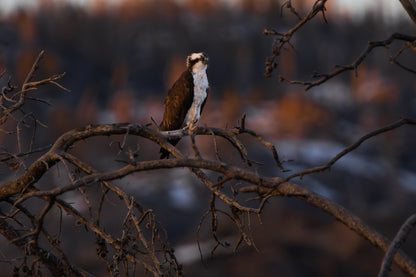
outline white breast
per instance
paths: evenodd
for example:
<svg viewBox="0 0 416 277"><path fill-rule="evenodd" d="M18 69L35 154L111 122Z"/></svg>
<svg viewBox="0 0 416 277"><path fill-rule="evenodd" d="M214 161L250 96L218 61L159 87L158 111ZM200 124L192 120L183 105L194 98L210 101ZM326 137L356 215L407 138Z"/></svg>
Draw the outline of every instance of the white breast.
<svg viewBox="0 0 416 277"><path fill-rule="evenodd" d="M194 89L194 97L193 102L186 116L184 124L185 126L189 126L190 123L195 123L199 120L201 111L201 107L207 96L206 92L209 87L206 71L207 66L201 62L194 65L192 73L193 77Z"/></svg>

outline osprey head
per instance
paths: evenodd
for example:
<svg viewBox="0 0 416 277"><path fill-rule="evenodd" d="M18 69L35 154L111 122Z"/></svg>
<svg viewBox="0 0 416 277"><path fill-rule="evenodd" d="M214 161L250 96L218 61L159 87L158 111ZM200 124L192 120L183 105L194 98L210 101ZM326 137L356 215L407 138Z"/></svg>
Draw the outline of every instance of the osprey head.
<svg viewBox="0 0 416 277"><path fill-rule="evenodd" d="M199 52L201 53L193 53L187 57L186 63L188 70L192 71L194 66L200 62L202 63L201 66L206 67L208 64L209 59L207 55L203 52Z"/></svg>

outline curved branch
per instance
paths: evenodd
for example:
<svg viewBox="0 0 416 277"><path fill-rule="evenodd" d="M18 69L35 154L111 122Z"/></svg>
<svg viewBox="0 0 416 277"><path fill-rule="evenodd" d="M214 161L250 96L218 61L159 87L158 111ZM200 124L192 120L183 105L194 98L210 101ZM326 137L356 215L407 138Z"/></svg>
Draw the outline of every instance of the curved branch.
<svg viewBox="0 0 416 277"><path fill-rule="evenodd" d="M381 128L368 133L360 138L354 143L340 152L327 163L323 165L312 168L296 173L284 178L282 182L286 182L296 177L302 177L305 175L323 171L328 169L344 156L358 148L362 143L371 138L386 132L391 131L400 127L404 125L416 125L416 120L407 118L403 118L391 124Z"/></svg>
<svg viewBox="0 0 416 277"><path fill-rule="evenodd" d="M381 47L386 47L390 45L393 41L398 40L412 42L416 40L416 36L412 36L398 33L393 33L388 39L381 41L368 42L366 49L349 65L341 66L336 66L336 69L331 72L327 74L316 74L311 77L320 77L320 79L312 82L308 81L298 81L290 80L282 76L279 77L280 81L284 81L292 84L296 84L300 85L305 86L305 92L312 88L321 84L346 71L356 71L358 67L367 57L371 53L374 48Z"/></svg>
<svg viewBox="0 0 416 277"><path fill-rule="evenodd" d="M85 176L67 185L61 186L48 191L33 191L25 193L17 200L15 204L18 204L32 197L47 197L58 196L64 193L75 189L79 187L91 184L96 182L111 181L116 179L120 179L135 172L182 167L186 167L193 170L200 169L206 169L224 174L227 178L238 180L243 180L267 188L271 188L281 183L282 178L276 177L273 178L260 176L256 173L234 166L229 165L221 162L208 160L196 159L188 159L184 158L180 159L157 160L138 162L135 164L130 164L115 171L104 173L97 173ZM246 212L258 212L258 210L244 207L224 195L216 195L229 204ZM203 178L209 188L218 193L216 186L210 182L206 175L202 171L194 173L199 177Z"/></svg>
<svg viewBox="0 0 416 277"><path fill-rule="evenodd" d="M15 194L24 193L15 203L20 203L32 197L40 197L44 199L52 196L58 205L71 213L90 229L98 234L102 233L99 227L83 218L78 212L61 203L57 196L80 187L99 182L105 182L122 178L133 173L148 170L184 167L188 168L203 182L216 198L221 200L238 213L261 213L265 201L260 201L259 206L254 208L241 205L234 197L230 198L222 190L222 186L211 182L203 169L221 173L226 180L243 180L255 186L242 186L237 189L237 193L257 193L261 199L267 199L272 196L289 196L296 197L330 214L347 226L385 252L388 246L388 241L382 236L359 220L344 208L329 200L295 184L287 182L278 176L273 178L262 176L255 172L215 160L188 159L167 141L168 135L140 124L118 123L120 124L91 125L69 131L60 137L55 143L50 150L30 166L25 174L13 181L8 182L0 186L0 200ZM77 141L96 136L121 135L126 133L146 138L168 149L176 159L143 161L139 162L133 161L129 164L112 172L100 173L89 167L70 155L66 153ZM69 184L47 191L37 191L30 186L38 181L49 168L64 158L88 174L75 180ZM368 134L338 155L329 163L328 168L340 158L357 147L368 138L399 127L405 124L416 124L415 120L404 119ZM247 133L255 137L264 144L261 138L256 137L256 133L241 128L229 129L222 129L197 127L194 133L201 135L234 136L238 134ZM405 271L416 277L416 267L413 261L400 251L393 260ZM113 239L105 234L101 234L111 245L116 243ZM185 132L177 135L189 135L189 132ZM137 262L133 257L129 257L133 262Z"/></svg>
<svg viewBox="0 0 416 277"><path fill-rule="evenodd" d="M189 132L179 130L175 131L161 132L140 124L120 123L115 124L91 125L71 130L59 137L50 149L42 156L31 165L23 175L0 186L0 200L23 192L26 188L35 183L41 178L46 171L60 161L60 155L65 152L77 142L92 137L101 136L120 135L128 132L131 135L140 136L154 142L167 149L171 154L177 158L183 158L183 154L168 142L167 138L172 136L179 137L189 135ZM240 133L248 133L256 137L264 145L270 148L270 143L268 144L258 135L253 131L246 129L242 130L236 129L231 130L227 129L211 128L197 127L194 134L203 135L210 135L214 134L223 137L232 141L232 145L241 151L246 156L246 150L235 136ZM273 153L276 163L282 168L276 152Z"/></svg>
<svg viewBox="0 0 416 277"><path fill-rule="evenodd" d="M269 194L275 196L295 197L312 205L329 214L359 235L367 240L373 245L385 252L389 246L389 241L383 236L374 230L350 212L341 206L330 200L313 192L299 186L295 184L286 182L281 184L275 188L271 189L268 189L256 186L248 187L242 189L241 192L255 192L263 194ZM404 252L399 251L394 258L395 262L403 271L412 276L416 276L416 263L408 256Z"/></svg>
<svg viewBox="0 0 416 277"><path fill-rule="evenodd" d="M169 149L176 154L178 151L174 147L170 145L164 137L155 130L139 124L120 123L118 124L94 125L89 125L85 127L71 130L59 137L52 147L43 155L31 165L23 175L0 186L0 200L23 192L27 188L38 181L48 169L56 164L60 159L59 154L65 152L75 143L80 140L95 136L116 135L123 134L128 131L130 134L142 136L152 140Z"/></svg>
<svg viewBox="0 0 416 277"><path fill-rule="evenodd" d="M416 214L414 214L408 218L403 224L393 240L390 245L384 256L383 261L381 265L380 271L378 276L381 277L387 277L390 270L390 267L393 260L397 252L404 243L408 236L409 236L410 232L416 225Z"/></svg>
<svg viewBox="0 0 416 277"><path fill-rule="evenodd" d="M273 178L263 177L256 173L232 166L216 161L193 159L170 159L168 160L147 161L138 163L135 165L128 165L114 172L88 175L71 184L48 191L38 191L25 194L21 199L22 201L30 197L35 197L55 196L67 191L71 190L79 186L88 184L98 181L107 181L126 176L134 172L164 168L187 167L194 170L200 170L195 173L200 179L205 177L200 169L206 169L219 172L230 178L238 180L243 180L255 185L253 186L240 188L238 192L247 193L257 193L261 195L286 196L298 198L328 213L355 232L366 239L373 245L384 251L388 249L389 241L384 237L364 223L358 218L341 206L313 192L299 186L293 183L286 182L282 183L282 179L277 177ZM394 259L397 264L406 272L416 277L416 265L406 254L399 252ZM227 199L225 195L216 190L214 190L216 196L231 206L235 207L242 212L255 213L260 213L260 207L256 209L243 207L235 201L231 199ZM203 179L209 183L209 179Z"/></svg>
<svg viewBox="0 0 416 277"><path fill-rule="evenodd" d="M399 0L406 11L410 18L416 26L416 2L413 0Z"/></svg>

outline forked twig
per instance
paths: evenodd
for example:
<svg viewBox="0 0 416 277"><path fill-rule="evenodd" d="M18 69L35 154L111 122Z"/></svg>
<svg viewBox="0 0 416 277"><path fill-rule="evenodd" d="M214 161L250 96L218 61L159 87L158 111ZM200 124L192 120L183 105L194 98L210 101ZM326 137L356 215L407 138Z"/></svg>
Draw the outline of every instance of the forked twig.
<svg viewBox="0 0 416 277"><path fill-rule="evenodd" d="M290 41L293 35L304 25L313 18L320 12L323 14L324 21L326 22L325 13L324 15L326 9L325 5L328 0L316 0L313 6L307 14L293 27L287 32L282 34L275 31L264 30L263 34L268 35L272 35L280 37L275 39L273 48L272 49L272 55L266 59L265 67L265 77L271 77L273 70L277 67L278 63L278 59L282 51L286 45L291 45ZM293 8L289 0L286 5L293 13Z"/></svg>
<svg viewBox="0 0 416 277"><path fill-rule="evenodd" d="M388 39L381 41L377 41L369 42L366 48L351 64L343 66L337 66L334 70L329 73L325 74L315 74L315 76L320 78L316 81L305 81L289 80L283 76L279 76L279 79L286 82L290 84L295 84L304 86L306 91L316 86L320 85L346 71L353 71L357 72L357 69L374 49L378 47L386 47L393 43L393 42L397 40L402 41L413 42L416 40L416 36L412 36L398 33L393 33ZM396 58L391 61L397 64Z"/></svg>
<svg viewBox="0 0 416 277"><path fill-rule="evenodd" d="M302 177L306 175L314 173L323 171L328 169L343 157L357 148L364 142L369 139L383 133L391 131L400 127L404 125L416 125L416 120L407 118L403 118L393 123L368 133L360 138L354 143L340 152L328 162L326 164L308 169L291 175L283 179L281 183L287 182L292 179L296 177Z"/></svg>

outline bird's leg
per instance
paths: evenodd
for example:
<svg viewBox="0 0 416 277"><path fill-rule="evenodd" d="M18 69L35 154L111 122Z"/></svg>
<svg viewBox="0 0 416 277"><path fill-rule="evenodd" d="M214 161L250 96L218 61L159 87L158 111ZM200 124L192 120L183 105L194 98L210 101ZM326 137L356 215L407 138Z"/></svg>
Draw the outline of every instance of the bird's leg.
<svg viewBox="0 0 416 277"><path fill-rule="evenodd" d="M191 122L188 127L189 128L189 132L192 133L193 133L193 132L197 127L196 122L192 121Z"/></svg>

